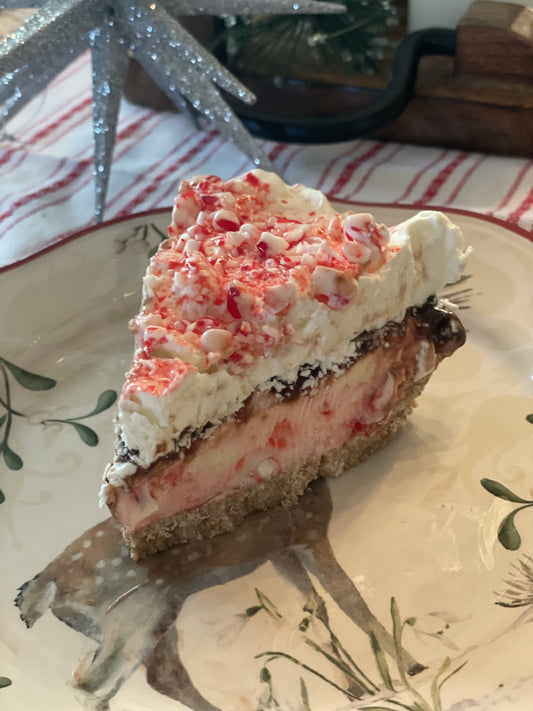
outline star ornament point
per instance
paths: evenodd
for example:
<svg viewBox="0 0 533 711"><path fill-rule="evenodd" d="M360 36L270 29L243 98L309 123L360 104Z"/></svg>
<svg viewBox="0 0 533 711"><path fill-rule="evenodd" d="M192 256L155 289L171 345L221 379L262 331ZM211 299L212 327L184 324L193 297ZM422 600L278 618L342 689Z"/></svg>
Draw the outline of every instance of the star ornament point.
<svg viewBox="0 0 533 711"><path fill-rule="evenodd" d="M326 13L344 12L343 5L327 1L297 0L204 0L201 4L196 0L44 0L0 0L0 10L32 6L38 9L0 45L0 109L4 121L9 120L89 46L92 54L95 199L95 218L99 222L103 217L108 186L120 104L129 57L133 56L178 108L189 106L213 122L223 136L234 143L256 166L272 170L270 161L224 99L221 89L247 103L255 101L254 95L181 25L178 17L194 15Z"/></svg>

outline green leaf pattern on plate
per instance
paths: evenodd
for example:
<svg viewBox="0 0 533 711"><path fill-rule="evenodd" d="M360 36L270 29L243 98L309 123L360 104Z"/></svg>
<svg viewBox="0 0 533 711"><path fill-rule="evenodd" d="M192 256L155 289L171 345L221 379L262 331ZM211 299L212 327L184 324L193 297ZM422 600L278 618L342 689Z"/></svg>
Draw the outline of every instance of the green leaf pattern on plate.
<svg viewBox="0 0 533 711"><path fill-rule="evenodd" d="M48 390L56 386L56 380L30 372L19 367L3 358L0 357L0 360L3 364L11 373L19 384L26 389L37 391Z"/></svg>
<svg viewBox="0 0 533 711"><path fill-rule="evenodd" d="M498 540L505 549L513 551L518 550L521 544L521 537L515 524L515 517L521 511L533 507L533 500L525 499L514 492L500 482L487 478L483 478L480 483L484 489L494 496L503 500L520 505L504 517L499 526L498 531ZM533 424L533 413L526 415L526 421Z"/></svg>
<svg viewBox="0 0 533 711"><path fill-rule="evenodd" d="M24 369L0 356L0 388L3 384L0 396L0 406L5 410L0 416L0 453L7 468L13 471L21 470L24 464L22 459L9 445L9 438L16 418L25 418L29 416L14 408L12 400L12 379L26 390L41 392L53 389L57 385L56 380ZM40 424L45 425L52 422L69 425L75 430L84 444L95 448L99 441L97 433L88 426L78 421L87 419L103 412L115 403L118 394L113 390L105 390L98 397L95 407L87 414L64 419L54 418L43 420ZM0 504L5 501L5 494L0 490Z"/></svg>
<svg viewBox="0 0 533 711"><path fill-rule="evenodd" d="M135 226L133 230L129 234L122 238L114 240L117 246L117 252L122 253L131 245L138 245L146 249L148 258L151 258L157 250L161 242L167 239L168 235L164 232L154 223L144 223Z"/></svg>
<svg viewBox="0 0 533 711"><path fill-rule="evenodd" d="M508 608L533 607L533 556L524 554L510 566L509 572L507 577L504 581L505 585L504 591L499 594L499 599L495 602L499 606Z"/></svg>
<svg viewBox="0 0 533 711"><path fill-rule="evenodd" d="M99 441L97 434L88 426L79 423L79 421L97 415L110 407L115 403L117 396L116 390L106 390L99 395L96 406L88 414L75 417L62 419L58 418L51 418L43 420L41 424L58 423L71 425L80 437L83 442L89 446L93 447L97 445Z"/></svg>
<svg viewBox="0 0 533 711"><path fill-rule="evenodd" d="M526 500L520 497L500 483L490 479L482 479L480 483L488 492L497 497L510 502L523 504L509 513L505 517L501 522L498 529L498 540L505 549L513 551L517 550L521 544L521 537L515 525L515 517L521 511L533 507L533 500Z"/></svg>
<svg viewBox="0 0 533 711"><path fill-rule="evenodd" d="M273 669L274 662L285 662L297 667L307 674L318 679L344 696L348 702L363 701L368 698L368 705L357 706L365 711L392 711L399 708L409 711L443 711L442 690L445 683L465 666L466 662L454 666L450 657L446 657L432 676L429 699L417 690L405 665L403 639L404 630L416 624L416 617L402 619L396 599L392 598L390 604L394 653L389 661L376 635L372 630L368 634L375 670L365 672L346 651L340 640L330 627L328 614L324 602L314 590L303 607L304 612L310 613L315 622L326 629L330 642L318 643L311 638L310 625L298 625L298 631L303 633L303 639L318 656L330 664L331 674L312 665L282 650L269 650L255 656L264 661L259 674L260 682L267 686L260 703L261 710L283 708L276 694L275 675ZM300 692L304 711L311 711L312 707L304 677L300 677ZM344 674L345 684L332 678L339 670ZM267 598L256 589L257 599ZM267 614L272 614L266 607L258 606ZM421 665L415 673L426 669Z"/></svg>

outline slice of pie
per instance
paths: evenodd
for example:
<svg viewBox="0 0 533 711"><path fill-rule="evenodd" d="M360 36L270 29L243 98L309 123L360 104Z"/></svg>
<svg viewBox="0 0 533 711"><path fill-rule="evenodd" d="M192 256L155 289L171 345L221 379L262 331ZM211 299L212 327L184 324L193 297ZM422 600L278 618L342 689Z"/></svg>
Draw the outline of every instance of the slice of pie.
<svg viewBox="0 0 533 711"><path fill-rule="evenodd" d="M211 536L234 528L249 512L281 504L293 505L311 481L321 475L337 476L385 444L403 423L437 364L464 343L465 332L458 318L440 303L434 294L461 274L468 251L458 228L440 213L426 211L389 230L369 214L337 213L320 192L298 185L288 186L276 175L257 170L225 182L213 175L182 182L173 212L168 238L153 257L144 278L141 311L129 324L135 336L135 351L117 409L115 458L105 471L102 498L123 527L124 538L135 559L187 540Z"/></svg>

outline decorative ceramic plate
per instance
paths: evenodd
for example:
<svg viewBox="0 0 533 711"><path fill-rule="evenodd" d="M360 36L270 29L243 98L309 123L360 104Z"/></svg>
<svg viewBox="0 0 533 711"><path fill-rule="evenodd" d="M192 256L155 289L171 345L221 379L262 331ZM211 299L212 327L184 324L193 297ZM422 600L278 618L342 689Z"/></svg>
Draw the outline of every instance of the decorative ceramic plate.
<svg viewBox="0 0 533 711"><path fill-rule="evenodd" d="M141 279L149 254L166 232L167 210L105 225L1 275L0 430L1 464L0 489L0 707L8 711L70 711L75 709L234 711L338 711L342 709L442 711L527 709L533 696L533 532L532 303L533 243L497 224L462 214L454 215L475 249L462 282L444 291L458 306L468 333L468 343L438 369L405 428L388 446L339 480L315 483L294 509L255 514L232 534L183 546L135 564L129 559L115 524L97 505L102 468L111 456L113 405L129 360L133 341L125 325L139 305ZM391 224L410 216L412 209L373 206L377 218Z"/></svg>

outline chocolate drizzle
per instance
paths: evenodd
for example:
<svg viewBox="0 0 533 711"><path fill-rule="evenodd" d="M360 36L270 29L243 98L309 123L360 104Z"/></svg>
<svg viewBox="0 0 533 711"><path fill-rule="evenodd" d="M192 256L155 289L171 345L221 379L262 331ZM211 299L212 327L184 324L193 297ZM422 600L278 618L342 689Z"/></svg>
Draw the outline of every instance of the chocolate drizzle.
<svg viewBox="0 0 533 711"><path fill-rule="evenodd" d="M466 333L463 325L459 317L444 306L443 302L439 302L438 298L434 296L428 299L423 306L410 309L417 322L421 336L431 341L439 358L449 357L466 342Z"/></svg>
<svg viewBox="0 0 533 711"><path fill-rule="evenodd" d="M285 381L279 378L272 378L272 390L285 400L293 400L299 397L305 390L309 390L325 377L341 373L357 361L392 339L403 336L408 320L415 319L420 339L426 339L432 343L439 360L450 355L465 342L466 335L460 319L440 302L436 296L431 296L422 306L409 308L401 322L389 322L382 328L362 332L352 342L354 346L352 355L335 365L334 369L325 369L318 365L305 364L300 367L296 380L292 382Z"/></svg>

